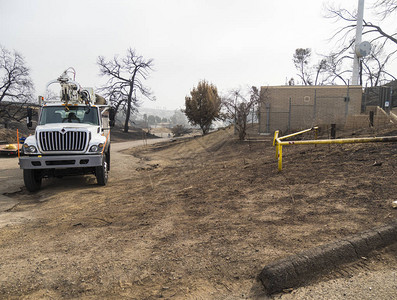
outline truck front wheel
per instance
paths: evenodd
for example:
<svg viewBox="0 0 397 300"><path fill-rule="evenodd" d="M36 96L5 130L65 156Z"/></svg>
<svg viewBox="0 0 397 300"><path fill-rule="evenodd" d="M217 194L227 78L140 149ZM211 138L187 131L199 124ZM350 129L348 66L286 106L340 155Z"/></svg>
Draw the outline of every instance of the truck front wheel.
<svg viewBox="0 0 397 300"><path fill-rule="evenodd" d="M40 170L28 169L23 169L23 173L24 183L28 191L33 192L37 191L41 188L42 178L41 172Z"/></svg>
<svg viewBox="0 0 397 300"><path fill-rule="evenodd" d="M102 166L96 167L96 176L98 185L104 186L107 184L108 178L108 172L109 170L107 156L106 154L103 158Z"/></svg>

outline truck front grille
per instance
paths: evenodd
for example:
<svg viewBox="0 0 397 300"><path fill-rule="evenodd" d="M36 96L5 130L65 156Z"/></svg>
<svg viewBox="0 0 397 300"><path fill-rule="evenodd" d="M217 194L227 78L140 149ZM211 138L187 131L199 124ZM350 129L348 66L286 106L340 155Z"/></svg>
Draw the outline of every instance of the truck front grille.
<svg viewBox="0 0 397 300"><path fill-rule="evenodd" d="M83 151L87 144L88 139L87 138L87 132L81 131L68 131L64 133L57 131L45 131L39 133L39 140L41 149L45 152L50 151Z"/></svg>

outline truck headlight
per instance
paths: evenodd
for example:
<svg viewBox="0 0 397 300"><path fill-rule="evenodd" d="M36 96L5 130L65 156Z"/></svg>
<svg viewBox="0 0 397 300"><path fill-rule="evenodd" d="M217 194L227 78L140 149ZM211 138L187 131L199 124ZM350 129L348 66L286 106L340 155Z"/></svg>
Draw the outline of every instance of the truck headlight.
<svg viewBox="0 0 397 300"><path fill-rule="evenodd" d="M103 145L101 142L100 144L96 145L92 145L89 150L89 152L98 152L102 151Z"/></svg>
<svg viewBox="0 0 397 300"><path fill-rule="evenodd" d="M24 144L24 149L25 153L35 153L37 152L37 148L35 146L31 145Z"/></svg>

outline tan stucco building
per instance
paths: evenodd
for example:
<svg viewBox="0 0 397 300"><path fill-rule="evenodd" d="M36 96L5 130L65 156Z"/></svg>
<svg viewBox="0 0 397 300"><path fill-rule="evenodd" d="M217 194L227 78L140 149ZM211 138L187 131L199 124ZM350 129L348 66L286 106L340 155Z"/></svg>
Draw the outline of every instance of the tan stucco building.
<svg viewBox="0 0 397 300"><path fill-rule="evenodd" d="M263 133L270 133L276 130L287 131L295 131L312 127L318 125L338 124L336 126L344 126L349 116L355 115L359 115L361 111L362 93L362 86L269 86L267 87L261 87L261 98L259 122L259 131Z"/></svg>

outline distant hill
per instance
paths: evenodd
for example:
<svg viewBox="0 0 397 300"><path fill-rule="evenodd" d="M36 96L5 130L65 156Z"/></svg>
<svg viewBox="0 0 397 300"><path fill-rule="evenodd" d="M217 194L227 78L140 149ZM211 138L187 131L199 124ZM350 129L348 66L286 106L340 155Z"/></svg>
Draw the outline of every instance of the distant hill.
<svg viewBox="0 0 397 300"><path fill-rule="evenodd" d="M174 115L175 111L175 110L160 109L146 108L143 107L139 108L138 118L141 117L142 119L144 114L158 116L162 118L169 118Z"/></svg>

